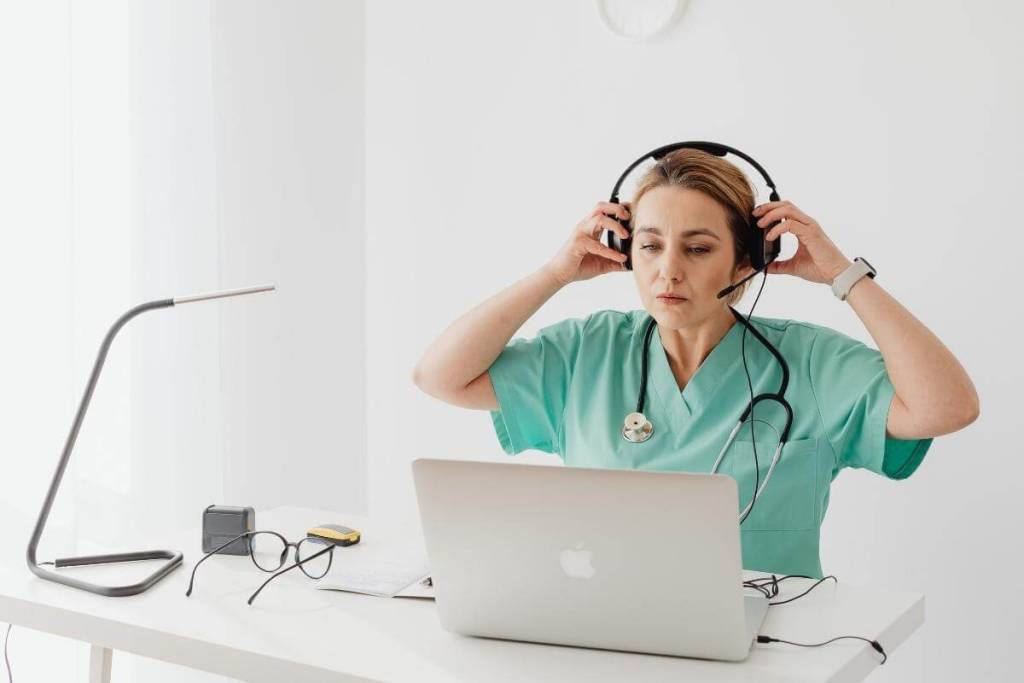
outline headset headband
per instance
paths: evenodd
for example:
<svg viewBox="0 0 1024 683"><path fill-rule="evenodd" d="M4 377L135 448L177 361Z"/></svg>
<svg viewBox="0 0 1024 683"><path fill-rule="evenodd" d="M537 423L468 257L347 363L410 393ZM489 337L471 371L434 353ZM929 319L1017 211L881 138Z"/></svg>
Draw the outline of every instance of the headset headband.
<svg viewBox="0 0 1024 683"><path fill-rule="evenodd" d="M768 174L759 163L746 154L736 149L723 144L705 141L688 141L665 145L645 154L632 163L619 178L614 187L610 201L614 203L619 203L619 190L626 177L640 164L651 157L659 161L665 156L673 151L683 148L694 148L723 158L728 153L734 154L744 159L760 173L771 190L768 201L778 201L779 197L773 182Z"/></svg>

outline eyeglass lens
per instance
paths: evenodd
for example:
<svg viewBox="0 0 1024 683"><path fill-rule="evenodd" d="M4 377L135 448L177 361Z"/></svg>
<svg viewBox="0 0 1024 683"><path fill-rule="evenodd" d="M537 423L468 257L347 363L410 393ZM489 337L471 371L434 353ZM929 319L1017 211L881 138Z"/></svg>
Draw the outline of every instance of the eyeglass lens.
<svg viewBox="0 0 1024 683"><path fill-rule="evenodd" d="M326 575L331 565L333 552L325 552L316 556L332 544L319 539L307 537L300 541L297 546L297 555L300 569L310 578L319 579Z"/></svg>
<svg viewBox="0 0 1024 683"><path fill-rule="evenodd" d="M272 572L277 570L283 565L287 555L287 546L284 538L276 533L268 532L257 532L250 537L251 556L254 563L263 571Z"/></svg>

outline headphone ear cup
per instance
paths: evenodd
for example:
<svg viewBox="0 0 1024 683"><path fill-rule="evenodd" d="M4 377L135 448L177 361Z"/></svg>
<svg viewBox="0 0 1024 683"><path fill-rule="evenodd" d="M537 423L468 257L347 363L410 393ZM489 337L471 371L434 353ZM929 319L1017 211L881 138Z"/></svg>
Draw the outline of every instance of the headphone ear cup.
<svg viewBox="0 0 1024 683"><path fill-rule="evenodd" d="M624 239L619 237L614 231L606 231L608 238L608 246L617 252L625 254L627 258L623 265L625 266L627 270L632 270L631 253L632 233L630 225L628 220L616 218L615 220L621 225L630 233L630 237Z"/></svg>
<svg viewBox="0 0 1024 683"><path fill-rule="evenodd" d="M762 270L779 256L781 249L781 239L770 241L765 239L766 234L773 228L781 222L781 220L773 222L768 226L763 228L757 225L755 216L749 223L750 228L749 232L748 249L752 267L756 270Z"/></svg>

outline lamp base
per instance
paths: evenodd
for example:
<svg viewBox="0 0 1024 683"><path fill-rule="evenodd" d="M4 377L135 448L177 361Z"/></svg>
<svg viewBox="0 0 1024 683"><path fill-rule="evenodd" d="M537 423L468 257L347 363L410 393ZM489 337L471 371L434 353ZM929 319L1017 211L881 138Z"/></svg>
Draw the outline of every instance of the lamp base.
<svg viewBox="0 0 1024 683"><path fill-rule="evenodd" d="M29 564L30 570L40 578L108 597L121 597L139 594L154 586L158 581L182 564L183 555L180 551L158 550L63 558L54 561L54 568L107 564L122 562L162 559L168 560L142 581L133 584L116 586L106 586L63 575L45 569L37 564Z"/></svg>

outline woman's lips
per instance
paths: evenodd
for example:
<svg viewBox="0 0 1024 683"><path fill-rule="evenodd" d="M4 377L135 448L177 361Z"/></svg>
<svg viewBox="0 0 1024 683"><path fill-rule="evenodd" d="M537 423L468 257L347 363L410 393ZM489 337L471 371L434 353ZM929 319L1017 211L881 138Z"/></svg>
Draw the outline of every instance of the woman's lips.
<svg viewBox="0 0 1024 683"><path fill-rule="evenodd" d="M685 298L680 297L664 296L658 296L657 299L662 302L666 304L680 304L689 301Z"/></svg>

